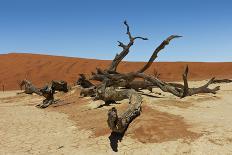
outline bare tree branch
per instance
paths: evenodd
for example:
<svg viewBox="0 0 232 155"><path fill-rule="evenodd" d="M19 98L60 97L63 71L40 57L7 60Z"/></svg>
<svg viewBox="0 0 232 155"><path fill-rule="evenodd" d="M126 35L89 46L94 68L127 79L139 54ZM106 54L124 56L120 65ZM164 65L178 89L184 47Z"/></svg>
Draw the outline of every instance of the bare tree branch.
<svg viewBox="0 0 232 155"><path fill-rule="evenodd" d="M134 40L136 39L149 40L146 38L140 37L136 37L134 38L131 34L129 26L127 23L127 21L124 21L124 25L125 25L127 30L126 34L128 35L129 39L130 40L128 44L126 45L119 41L118 40L119 45L117 45L123 48L123 51L120 52L120 54L116 54L116 55L107 71L110 73L112 73L116 72L117 68L117 67L119 64L123 59L129 52L130 47L134 44Z"/></svg>
<svg viewBox="0 0 232 155"><path fill-rule="evenodd" d="M126 21L124 21L124 25L126 26L127 34L130 40L128 44L125 44L119 41L118 40L118 45L124 49L120 53L116 55L108 69L104 70L97 68L97 72L92 74L91 80L96 80L102 82L95 87L91 87L83 89L81 93L85 96L90 96L97 100L102 100L107 103L110 101L120 101L124 99L129 99L130 103L128 109L120 116L118 116L117 109L113 108L108 111L108 119L107 121L108 125L113 132L123 133L126 129L131 121L140 114L141 110L142 98L136 91L140 89L147 89L152 90L152 87L157 87L163 91L163 92L167 92L181 98L201 93L215 93L219 90L219 86L212 89L207 87L214 82L214 77L208 82L204 85L196 88L189 88L188 79L188 75L189 69L187 65L183 74L182 73L183 83L185 84L173 83L167 83L161 80L157 77L149 76L144 73L151 65L158 55L158 53L167 46L172 39L182 37L177 35L171 35L158 46L154 51L149 60L141 69L136 72L122 73L116 72L118 65L129 52L130 47L133 45L135 40L138 39L147 40L147 38L139 37L133 37L130 31L130 28ZM137 80L138 78L143 79L143 81ZM125 88L122 90L121 88Z"/></svg>
<svg viewBox="0 0 232 155"><path fill-rule="evenodd" d="M130 40L131 41L133 41L133 38L130 32L129 24L128 26L126 19L124 22L124 25L126 25L127 29L126 35L127 33Z"/></svg>
<svg viewBox="0 0 232 155"><path fill-rule="evenodd" d="M148 40L148 38L140 37L134 37L134 40L139 39L144 40Z"/></svg>
<svg viewBox="0 0 232 155"><path fill-rule="evenodd" d="M120 116L118 116L117 111L117 109L115 108L110 109L108 113L108 118L107 122L110 129L114 132L116 132L123 133L126 129L131 121L140 114L141 109L142 99L141 95L140 95L133 90L132 89L130 90L117 91L113 88L112 87L108 87L104 93L104 96L106 100L112 100L116 101L128 98L130 101L129 106L125 112Z"/></svg>
<svg viewBox="0 0 232 155"><path fill-rule="evenodd" d="M139 70L138 72L141 73L148 69L156 58L157 58L158 55L157 54L163 49L164 49L165 46L169 44L169 43L172 39L181 37L183 36L174 35L172 35L170 36L159 45L154 51L152 55L149 60L144 67Z"/></svg>
<svg viewBox="0 0 232 155"><path fill-rule="evenodd" d="M183 89L183 93L182 97L184 97L189 93L188 90L189 90L187 78L188 74L188 66L187 64L185 71L182 76L183 77L184 85Z"/></svg>

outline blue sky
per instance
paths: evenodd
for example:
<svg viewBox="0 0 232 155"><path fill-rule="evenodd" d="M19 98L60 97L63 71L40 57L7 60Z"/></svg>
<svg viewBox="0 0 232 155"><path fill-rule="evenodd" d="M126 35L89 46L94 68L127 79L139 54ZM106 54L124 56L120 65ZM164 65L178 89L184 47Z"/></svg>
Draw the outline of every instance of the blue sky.
<svg viewBox="0 0 232 155"><path fill-rule="evenodd" d="M111 59L121 50L117 45L118 40L126 43L128 39L125 33L125 28L122 22L126 19L130 26L132 34L149 38L149 41L136 41L126 59L130 61L147 61L155 48L167 37L172 34L183 35L183 38L177 39L171 42L159 55L158 61L232 61L232 0L130 0L0 0L0 53L17 52L36 53L54 55L103 59Z"/></svg>

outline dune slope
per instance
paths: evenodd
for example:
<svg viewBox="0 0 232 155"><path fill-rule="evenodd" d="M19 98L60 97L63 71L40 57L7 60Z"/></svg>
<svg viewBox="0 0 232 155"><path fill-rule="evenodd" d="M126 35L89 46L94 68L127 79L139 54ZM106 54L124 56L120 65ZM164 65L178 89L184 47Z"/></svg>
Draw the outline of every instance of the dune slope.
<svg viewBox="0 0 232 155"><path fill-rule="evenodd" d="M9 54L0 54L0 77L1 91L4 84L5 90L10 90L19 89L18 85L18 81L26 78L32 81L36 86L41 87L46 83L52 80L65 80L72 84L77 80L78 74L82 73L89 74L94 71L96 67L105 68L109 65L110 61L104 60L86 59L80 58L76 58L57 56L42 55L34 54L19 54L13 53ZM156 72L160 73L160 79L167 81L181 81L181 75L183 71L185 66L188 64L190 68L190 72L189 76L190 80L201 80L208 79L214 76L218 78L232 78L232 62L214 63L190 62L155 62L147 71L148 74L153 74ZM135 71L144 65L144 62L122 62L119 66L119 71L125 72Z"/></svg>

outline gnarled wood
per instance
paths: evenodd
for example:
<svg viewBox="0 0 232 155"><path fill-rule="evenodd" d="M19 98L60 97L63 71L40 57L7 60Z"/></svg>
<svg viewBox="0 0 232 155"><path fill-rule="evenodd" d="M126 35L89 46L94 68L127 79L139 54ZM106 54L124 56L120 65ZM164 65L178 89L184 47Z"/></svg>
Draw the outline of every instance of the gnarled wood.
<svg viewBox="0 0 232 155"><path fill-rule="evenodd" d="M107 121L108 125L112 131L117 132L123 133L126 129L131 121L140 114L141 109L142 97L134 90L145 89L151 89L152 87L156 87L160 88L163 92L168 92L176 96L181 98L192 95L200 93L215 93L219 90L219 86L212 89L207 87L214 82L214 78L204 85L200 87L196 88L190 88L188 82L188 68L187 66L182 76L184 84L172 83L167 83L159 79L158 76L154 77L144 73L151 65L158 55L158 53L168 45L172 39L182 37L177 35L171 35L160 44L154 51L148 62L139 70L134 72L126 73L121 73L117 72L117 68L119 64L123 59L129 52L130 47L133 45L135 40L138 39L147 40L147 38L139 37L134 37L131 35L130 28L126 21L124 21L124 25L126 26L127 30L127 34L129 38L129 43L125 44L119 41L118 42L118 46L122 47L122 51L118 54L114 58L108 69L103 70L97 67L97 73L92 73L90 80L96 80L102 82L95 87L91 85L89 81L85 77L81 77L79 81L80 85L84 88L86 88L81 91L82 95L93 96L96 100L100 99L106 102L113 101L119 101L125 99L129 99L130 103L128 108L123 114L119 116L116 108L113 108L108 111L108 119ZM137 78L143 79L143 81L137 80ZM119 88L128 88L124 90Z"/></svg>
<svg viewBox="0 0 232 155"><path fill-rule="evenodd" d="M67 82L62 80L58 81L56 81L52 80L51 83L52 89L55 91L59 91L68 92L68 87Z"/></svg>
<svg viewBox="0 0 232 155"><path fill-rule="evenodd" d="M119 53L121 54L116 54L116 55L107 71L110 73L112 73L116 72L118 65L122 60L129 52L130 47L133 45L135 40L137 39L148 40L147 38L139 37L133 37L131 34L129 26L127 23L127 21L124 21L124 25L127 27L127 31L126 34L128 35L129 39L129 43L126 45L119 41L118 40L119 45L117 45L123 48L123 50Z"/></svg>
<svg viewBox="0 0 232 155"><path fill-rule="evenodd" d="M161 43L154 51L148 62L145 64L146 65L137 72L142 73L149 68L154 61L158 56L157 54L163 49L165 48L165 46L169 44L169 43L172 39L181 37L183 36L174 35L172 35L170 36Z"/></svg>
<svg viewBox="0 0 232 155"><path fill-rule="evenodd" d="M37 93L35 94L39 95L45 97L45 98L42 103L41 103L35 106L41 108L45 108L54 103L54 95L55 91L59 91L68 92L68 88L67 83L66 81L56 81L52 80L50 84L43 87L44 88L39 89L34 86L31 82L27 80L23 80L20 85L21 89L24 85L25 87L25 91L23 91L27 94Z"/></svg>
<svg viewBox="0 0 232 155"><path fill-rule="evenodd" d="M218 86L212 89L208 88L209 85L213 83L214 79L213 77L209 82L208 81L205 85L195 88L189 88L188 85L187 76L188 72L188 68L187 66L183 75L184 85L181 86L181 84L175 85L166 83L158 79L147 75L142 73L137 74L136 76L146 79L146 80L151 82L158 86L162 91L167 92L168 92L174 95L182 98L188 96L195 95L193 94L207 93L211 93L215 94L220 88L220 86Z"/></svg>
<svg viewBox="0 0 232 155"><path fill-rule="evenodd" d="M213 83L215 84L218 83L231 83L232 81L231 79L214 79Z"/></svg>
<svg viewBox="0 0 232 155"><path fill-rule="evenodd" d="M48 85L46 86L41 89L40 90L40 91L45 98L41 104L36 105L36 107L41 108L45 108L54 103L54 95L55 91L52 85Z"/></svg>
<svg viewBox="0 0 232 155"><path fill-rule="evenodd" d="M83 88L89 88L94 86L94 84L93 84L88 80L87 79L85 75L83 74L79 74L80 77L79 78L77 81L77 85L79 85Z"/></svg>
<svg viewBox="0 0 232 155"><path fill-rule="evenodd" d="M55 91L62 91L66 93L67 91L68 93L68 89L67 82L62 80L60 81L56 81L52 80L49 85L47 85L40 89L40 91L45 98L41 104L37 105L37 107L41 108L45 108L54 103L54 97Z"/></svg>
<svg viewBox="0 0 232 155"><path fill-rule="evenodd" d="M41 96L42 94L39 89L34 86L31 82L25 79L21 81L20 84L20 88L22 91L23 85L25 89L23 93L30 94L36 93L36 94Z"/></svg>
<svg viewBox="0 0 232 155"><path fill-rule="evenodd" d="M123 115L118 116L117 109L115 108L110 109L108 112L108 118L107 122L109 127L113 132L117 132L122 133L126 130L129 124L133 119L139 115L141 111L142 97L132 89L130 90L117 91L113 88L111 87L107 87L104 93L104 99L108 101L108 100L112 100L117 101L124 99L129 98L129 106L126 111L121 114Z"/></svg>
<svg viewBox="0 0 232 155"><path fill-rule="evenodd" d="M96 91L95 87L91 87L89 88L81 88L80 96L83 97L88 97L86 96L95 97L96 93Z"/></svg>

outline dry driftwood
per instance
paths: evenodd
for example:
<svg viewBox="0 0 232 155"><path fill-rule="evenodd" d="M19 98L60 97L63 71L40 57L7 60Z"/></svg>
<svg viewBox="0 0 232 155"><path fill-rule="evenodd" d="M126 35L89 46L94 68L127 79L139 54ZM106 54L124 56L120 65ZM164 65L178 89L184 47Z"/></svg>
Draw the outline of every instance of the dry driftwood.
<svg viewBox="0 0 232 155"><path fill-rule="evenodd" d="M108 113L108 125L113 132L123 133L126 129L131 121L140 114L141 109L142 97L134 90L145 89L150 89L153 87L159 87L162 91L170 93L181 98L192 95L200 93L215 93L219 90L219 86L212 89L207 87L215 81L213 77L209 82L202 86L197 88L189 88L187 77L188 75L188 68L187 66L182 76L185 84L167 83L159 79L158 80L158 76L154 77L155 76L146 75L144 72L150 67L153 62L157 57L158 53L168 45L170 41L181 36L177 35L171 35L160 44L153 52L149 60L142 68L137 71L132 72L128 73L118 73L117 68L120 63L123 59L129 52L130 47L133 45L135 40L138 39L147 40L147 38L139 37L133 37L130 31L129 25L124 20L124 24L127 29L126 35L127 34L129 38L129 43L125 44L119 41L118 40L119 45L118 46L122 47L122 51L118 54L117 54L108 68L104 70L97 68L96 73L92 73L90 80L96 80L102 83L94 87L91 82L85 78L84 74L79 78L78 83L84 88L82 94L89 96L93 96L95 100L96 99L104 100L105 102L114 101L118 101L129 98L130 102L129 107L122 115L118 116L117 109L115 108L110 109ZM124 90L118 89L123 87L123 88L128 88ZM139 78L144 80L136 80Z"/></svg>
<svg viewBox="0 0 232 155"><path fill-rule="evenodd" d="M151 92L152 92L152 88L157 87L155 86L154 85L154 84L150 82L145 80L141 81L142 80L138 81L140 80L135 80L125 85L125 88L128 89L135 89L133 90L139 91L141 89L147 89Z"/></svg>
<svg viewBox="0 0 232 155"><path fill-rule="evenodd" d="M116 108L110 109L108 113L108 125L113 132L118 132L123 133L126 129L131 121L140 114L142 101L142 97L134 90L145 89L153 90L151 89L157 85L147 80L140 81L136 80L136 74L142 73L148 68L149 68L152 63L157 56L157 53L161 50L167 45L168 45L171 40L181 36L173 35L169 37L158 46L153 53L153 54L148 63L142 68L139 71L125 74L116 73L117 67L122 60L129 52L130 47L133 45L135 40L138 39L147 40L147 38L139 37L133 37L130 32L129 26L126 21L124 23L127 29L127 34L129 38L129 43L125 45L121 42L119 42L119 46L123 48L120 54L116 55L108 69L104 70L97 68L97 72L92 74L91 80L97 80L103 83L96 87L95 95L95 99L100 99L106 102L111 101L118 101L129 98L130 103L128 108L122 115L118 116ZM118 87L123 87L128 88L125 90L117 90ZM83 83L81 87L84 87ZM86 78L83 79L86 80ZM88 91L89 93L89 88ZM91 91L92 93L92 88Z"/></svg>
<svg viewBox="0 0 232 155"><path fill-rule="evenodd" d="M127 90L119 93L119 92L112 89L113 90L107 90L105 91L110 91L111 95L113 94L117 97L118 96L122 96L122 94L126 97L124 98L129 98L129 106L125 112L122 115L118 116L117 110L115 107L111 108L108 112L108 117L107 122L109 127L113 132L117 132L122 133L126 130L130 122L135 118L140 115L141 110L142 98L136 91L132 90Z"/></svg>
<svg viewBox="0 0 232 155"><path fill-rule="evenodd" d="M232 81L231 79L214 79L213 83L215 84L218 83L231 83Z"/></svg>
<svg viewBox="0 0 232 155"><path fill-rule="evenodd" d="M109 127L113 132L117 132L122 133L126 130L129 124L133 119L139 115L140 115L141 110L142 98L135 90L131 89L121 90L117 90L113 87L106 87L106 85L105 83L98 87L96 91L97 95L96 97L99 99L104 100L107 104L107 102L116 101L120 101L124 99L129 99L129 106L128 108L122 115L118 116L117 110L115 107L109 110L108 114L108 118L107 122Z"/></svg>
<svg viewBox="0 0 232 155"><path fill-rule="evenodd" d="M42 94L39 89L34 86L31 82L25 79L21 81L20 84L20 88L22 91L23 85L25 89L23 93L30 94L36 93L36 94L41 96Z"/></svg>
<svg viewBox="0 0 232 155"><path fill-rule="evenodd" d="M131 34L129 26L127 23L127 21L124 21L124 25L126 26L127 30L126 34L128 35L129 39L129 43L126 45L119 41L118 42L119 44L117 45L123 48L123 50L119 53L121 54L116 54L116 55L112 62L110 66L107 70L109 73L115 73L118 65L122 60L129 52L130 47L133 45L135 40L137 39L148 40L147 38L141 37L133 37Z"/></svg>
<svg viewBox="0 0 232 155"><path fill-rule="evenodd" d="M41 89L40 90L40 91L45 98L41 104L36 105L36 107L41 108L45 108L54 103L54 95L55 91L52 86L53 85L48 85L46 86Z"/></svg>
<svg viewBox="0 0 232 155"><path fill-rule="evenodd" d="M188 71L188 66L187 66L184 73L183 72L183 77L184 85L178 84L169 84L162 81L156 78L149 76L145 74L137 74L137 76L145 79L157 85L162 91L171 93L172 94L178 97L184 98L182 97L190 96L195 94L204 93L211 93L215 94L219 89L220 87L218 86L212 89L208 88L209 85L213 83L214 79L213 77L209 82L208 81L205 85L195 88L189 88L187 79Z"/></svg>
<svg viewBox="0 0 232 155"><path fill-rule="evenodd" d="M91 87L89 88L82 88L80 94L81 97L85 97L90 96L91 97L95 97L96 93L96 91L95 87Z"/></svg>
<svg viewBox="0 0 232 155"><path fill-rule="evenodd" d="M42 103L37 105L36 107L43 108L45 108L54 103L55 103L54 98L55 91L62 91L66 93L67 91L68 93L68 87L67 82L62 80L60 81L56 81L52 80L49 85L47 85L40 89L40 91L45 98Z"/></svg>
<svg viewBox="0 0 232 155"><path fill-rule="evenodd" d="M124 74L114 74L114 75L107 73L106 76L109 80L108 81L107 86L113 86L126 85L131 81L132 81L136 78L141 78L152 83L152 86L156 86L165 92L168 92L178 97L184 98L182 97L190 96L195 94L204 93L214 93L214 94L219 90L219 86L216 87L212 89L208 88L209 85L213 83L214 79L213 77L209 82L204 85L197 88L189 88L187 79L188 71L188 67L186 67L183 77L184 85L171 83L170 84L162 81L157 78L141 73L136 72Z"/></svg>
<svg viewBox="0 0 232 155"><path fill-rule="evenodd" d="M41 104L36 105L36 107L43 108L45 108L54 103L54 95L55 91L59 91L68 92L68 88L67 83L66 81L56 81L52 80L50 84L45 86L44 87L40 89L35 87L31 82L27 80L23 80L20 84L21 89L24 85L25 89L25 91L23 93L29 94L36 93L37 95L45 97L45 98Z"/></svg>
<svg viewBox="0 0 232 155"><path fill-rule="evenodd" d="M52 89L55 91L59 91L68 92L68 87L67 82L62 80L58 81L56 81L52 80L50 86L51 84Z"/></svg>
<svg viewBox="0 0 232 155"><path fill-rule="evenodd" d="M83 88L88 88L96 86L89 81L89 79L88 81L85 75L83 74L79 74L79 79L77 81L77 85L79 85Z"/></svg>

